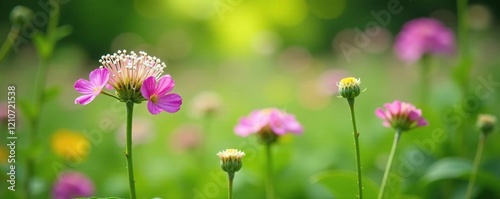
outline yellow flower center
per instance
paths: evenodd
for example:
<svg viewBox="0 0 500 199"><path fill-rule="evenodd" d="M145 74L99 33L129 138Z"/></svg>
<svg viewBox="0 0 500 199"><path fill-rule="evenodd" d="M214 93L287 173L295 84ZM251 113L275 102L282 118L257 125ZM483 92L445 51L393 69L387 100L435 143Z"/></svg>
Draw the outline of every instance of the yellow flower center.
<svg viewBox="0 0 500 199"><path fill-rule="evenodd" d="M158 100L158 96L156 95L151 95L150 100L154 103L156 103Z"/></svg>
<svg viewBox="0 0 500 199"><path fill-rule="evenodd" d="M360 80L353 77L349 77L345 78L341 80L340 81L338 85L341 88L345 88L350 87L359 86L360 82Z"/></svg>

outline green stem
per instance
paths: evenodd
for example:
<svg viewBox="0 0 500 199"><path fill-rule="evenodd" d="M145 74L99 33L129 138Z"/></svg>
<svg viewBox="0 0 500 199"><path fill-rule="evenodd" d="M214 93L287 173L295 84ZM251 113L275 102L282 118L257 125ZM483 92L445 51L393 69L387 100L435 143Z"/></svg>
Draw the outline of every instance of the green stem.
<svg viewBox="0 0 500 199"><path fill-rule="evenodd" d="M455 72L455 77L461 88L464 96L468 95L466 93L468 89L468 84L470 72L472 61L469 51L470 47L469 48L468 35L468 20L467 16L468 4L468 0L457 0L457 10L458 30L458 34L459 58L460 58L458 67L456 67Z"/></svg>
<svg viewBox="0 0 500 199"><path fill-rule="evenodd" d="M126 139L126 149L125 153L127 161L127 165L129 181L130 193L130 198L132 199L136 199L135 182L134 174L133 171L132 150L132 129L133 109L134 103L130 101L128 101L127 103L126 101L127 113L127 118Z"/></svg>
<svg viewBox="0 0 500 199"><path fill-rule="evenodd" d="M118 100L121 101L118 97L108 92L102 90L101 93L102 94L109 96Z"/></svg>
<svg viewBox="0 0 500 199"><path fill-rule="evenodd" d="M233 184L234 174L236 173L232 172L228 172L228 199L233 199Z"/></svg>
<svg viewBox="0 0 500 199"><path fill-rule="evenodd" d="M272 162L271 147L272 143L266 143L266 147L267 167L267 171L266 190L266 198L269 199L273 199L274 197L274 188L272 166Z"/></svg>
<svg viewBox="0 0 500 199"><path fill-rule="evenodd" d="M379 199L383 199L385 193L385 189L388 181L390 172L392 167L393 161L401 134L402 134L402 130L398 129L396 129L396 131L393 142L389 157L385 170L381 186L379 191L378 198Z"/></svg>
<svg viewBox="0 0 500 199"><path fill-rule="evenodd" d="M485 142L485 135L484 133L480 133L480 136L476 153L473 165L472 171L467 189L466 194L466 199L471 199L472 197L473 190L479 167L483 151Z"/></svg>
<svg viewBox="0 0 500 199"><path fill-rule="evenodd" d="M13 25L6 39L2 45L2 46L0 49L0 64L4 58L7 54L12 46L12 45L19 35L21 28L19 25Z"/></svg>
<svg viewBox="0 0 500 199"><path fill-rule="evenodd" d="M426 56L422 57L422 65L420 70L421 72L420 79L421 77L420 86L420 102L423 107L426 104L430 87L429 85L430 83L429 72L431 68L431 59L429 55L424 55Z"/></svg>
<svg viewBox="0 0 500 199"><path fill-rule="evenodd" d="M359 142L358 137L359 139L359 132L358 134L356 123L354 109L354 98L348 98L347 100L348 102L351 114L351 118L353 126L353 134L355 143L356 157L357 174L358 194L358 198L362 199L363 198L362 191L362 183L361 164L360 155Z"/></svg>

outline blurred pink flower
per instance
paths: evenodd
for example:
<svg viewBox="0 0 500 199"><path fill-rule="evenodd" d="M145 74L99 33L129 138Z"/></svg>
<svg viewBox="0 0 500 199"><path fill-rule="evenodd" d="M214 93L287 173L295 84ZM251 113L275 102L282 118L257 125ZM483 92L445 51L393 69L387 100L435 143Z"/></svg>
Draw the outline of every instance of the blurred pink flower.
<svg viewBox="0 0 500 199"><path fill-rule="evenodd" d="M110 74L107 68L99 68L94 70L89 74L89 79L90 81L84 79L80 79L75 82L74 87L76 91L82 94L84 94L83 95L75 99L75 104L78 104L85 105L91 102L96 96L100 94L102 89L107 83L109 79Z"/></svg>
<svg viewBox="0 0 500 199"><path fill-rule="evenodd" d="M87 176L82 173L71 171L73 172L65 172L60 175L53 187L52 194L54 199L71 199L79 197L91 197L94 193L94 187L93 183Z"/></svg>
<svg viewBox="0 0 500 199"><path fill-rule="evenodd" d="M338 94L338 88L337 83L342 79L350 74L346 71L341 69L330 69L325 71L319 76L318 83L318 87L321 94L329 96Z"/></svg>
<svg viewBox="0 0 500 199"><path fill-rule="evenodd" d="M148 109L150 113L154 115L159 114L162 110L170 113L174 113L178 111L182 103L182 99L179 94L173 93L169 93L174 87L174 81L170 75L165 75L158 80L158 84L157 85L155 77L151 76L146 79L142 85L141 90L142 95L148 100Z"/></svg>
<svg viewBox="0 0 500 199"><path fill-rule="evenodd" d="M270 131L276 135L282 135L288 132L299 134L303 133L303 128L301 124L296 120L294 115L288 114L285 112L275 108L268 108L266 109L256 110L250 113L248 117L241 118L239 122L234 129L237 135L245 137L251 134L256 133L261 133Z"/></svg>
<svg viewBox="0 0 500 199"><path fill-rule="evenodd" d="M384 127L391 127L405 131L409 130L416 127L427 126L428 124L427 120L422 117L422 111L411 104L406 102L401 102L397 100L391 103L387 103L384 105L385 109L379 108L375 111L376 116L382 119Z"/></svg>
<svg viewBox="0 0 500 199"><path fill-rule="evenodd" d="M219 94L215 92L211 91L203 91L196 95L191 101L192 101L191 108L191 115L196 118L199 118L209 116L213 116L220 112L223 106L223 103L221 98Z"/></svg>
<svg viewBox="0 0 500 199"><path fill-rule="evenodd" d="M202 141L202 131L200 127L195 125L183 125L175 129L168 140L170 143L167 145L171 146L172 150L180 152L183 152L195 149L200 146L200 145Z"/></svg>
<svg viewBox="0 0 500 199"><path fill-rule="evenodd" d="M395 40L395 54L402 60L409 63L416 63L424 54L451 54L455 52L455 39L453 31L449 28L445 26L438 20L430 18L417 18L406 23L403 27L401 31L397 36Z"/></svg>

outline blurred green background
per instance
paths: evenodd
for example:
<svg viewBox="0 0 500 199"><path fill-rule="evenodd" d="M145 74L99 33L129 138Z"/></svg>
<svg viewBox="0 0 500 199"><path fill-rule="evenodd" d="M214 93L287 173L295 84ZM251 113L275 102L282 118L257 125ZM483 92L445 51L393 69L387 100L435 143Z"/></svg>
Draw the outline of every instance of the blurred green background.
<svg viewBox="0 0 500 199"><path fill-rule="evenodd" d="M227 148L238 148L246 152L242 170L236 174L234 192L236 198L264 198L264 149L254 136L243 138L235 135L233 129L239 119L255 109L277 107L295 115L306 131L300 136L285 135L273 149L276 188L279 198L341 198L339 192L356 193L356 183L349 183L355 176L355 159L349 111L346 100L337 98L335 82L347 75L361 78L361 87L368 89L356 99L356 110L361 148L363 174L378 190L393 137L393 130L382 126L382 121L374 116L375 109L396 99L411 102L423 109L423 114L430 122L430 126L410 131L402 137L393 171L398 177L391 192L391 198L462 198L477 144L478 132L474 126L478 112L499 116L500 46L499 27L500 3L496 1L470 1L469 49L473 58L468 90L462 91L451 75L459 61L458 53L451 57L433 56L426 104L420 101L420 64L407 65L395 58L392 47L394 38L406 21L419 17L435 17L456 32L456 3L452 1L399 1L404 10L395 14L380 33L347 59L338 47L343 42L355 46L356 30L364 31L368 22L377 21L370 12L386 11L389 1L306 1L302 0L278 1L215 0L205 1L187 0L81 1L62 1L59 25L70 25L73 31L56 45L47 75L47 88L57 88L60 94L43 106L37 140L42 144L34 151L30 150L27 136L31 131L22 113L17 115L17 180L18 192L6 190L6 174L0 175L0 198L22 198L25 179L25 156L36 154L35 176L31 188L36 198L51 198L51 189L60 171L75 170L85 173L96 184L95 196L128 198L128 185L123 145L119 136L125 117L125 105L102 95L86 106L74 105L74 99L79 95L72 86L78 78L87 78L90 71L99 66L99 57L123 49L146 52L163 60L167 65L165 73L171 74L177 83L174 91L183 97L183 104L179 113L151 116L144 103L136 106L134 117L141 135L133 148L138 198L226 198L225 174L219 167L217 152ZM17 100L33 101L34 81L40 58L29 36L26 41L10 52L0 64L1 101L6 101L7 85L16 85ZM488 137L478 182L478 198L500 198L500 136L497 132ZM89 142L81 159L69 160L57 152L58 132L77 132ZM15 5L24 5L36 12L45 12L38 1L2 1L0 8L0 38L5 41L11 26L8 15ZM197 112L210 100L198 97L205 92L214 92L221 99L216 114L201 118ZM3 121L0 151L2 173L8 172L5 125ZM479 98L475 92L485 82L494 82L489 97ZM441 133L445 137L437 143L432 137Z"/></svg>

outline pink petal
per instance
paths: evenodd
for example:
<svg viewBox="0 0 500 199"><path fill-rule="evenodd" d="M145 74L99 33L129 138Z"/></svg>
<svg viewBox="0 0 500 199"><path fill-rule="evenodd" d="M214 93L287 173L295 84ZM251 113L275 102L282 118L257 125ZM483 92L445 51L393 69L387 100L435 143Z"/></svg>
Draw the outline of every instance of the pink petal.
<svg viewBox="0 0 500 199"><path fill-rule="evenodd" d="M107 68L99 68L94 70L89 74L89 79L92 84L96 87L98 87L102 89L107 83L109 79L110 74Z"/></svg>
<svg viewBox="0 0 500 199"><path fill-rule="evenodd" d="M109 90L113 90L115 88L109 84L107 84L106 83L105 88Z"/></svg>
<svg viewBox="0 0 500 199"><path fill-rule="evenodd" d="M85 105L91 102L96 96L97 95L90 94L86 94L88 95L83 95L75 99L75 104L78 104Z"/></svg>
<svg viewBox="0 0 500 199"><path fill-rule="evenodd" d="M388 105L388 109L391 114L391 115L395 116L393 115L398 115L400 113L401 109L401 102L397 100L395 101L391 104Z"/></svg>
<svg viewBox="0 0 500 199"><path fill-rule="evenodd" d="M236 134L241 136L244 137L245 137L251 134L256 132L256 131L253 127L250 120L247 118L241 118L238 124L235 126L234 130Z"/></svg>
<svg viewBox="0 0 500 199"><path fill-rule="evenodd" d="M288 131L293 133L300 134L303 132L303 128L301 124L296 120L294 116L290 115L288 115L284 120L286 127Z"/></svg>
<svg viewBox="0 0 500 199"><path fill-rule="evenodd" d="M377 108L379 109L376 109L375 113L377 117L379 117L381 119L386 120L387 118L386 119L386 114L381 108Z"/></svg>
<svg viewBox="0 0 500 199"><path fill-rule="evenodd" d="M284 123L283 119L278 113L274 113L273 111L269 117L269 125L271 129L272 129L275 134L281 135L286 133L286 127Z"/></svg>
<svg viewBox="0 0 500 199"><path fill-rule="evenodd" d="M156 104L159 108L165 110L166 112L173 113L177 112L179 110L182 103L182 99L180 95L173 93L172 94L168 94L159 98Z"/></svg>
<svg viewBox="0 0 500 199"><path fill-rule="evenodd" d="M418 112L411 110L413 111L410 111L408 115L408 119L411 121L415 121L421 117L421 116Z"/></svg>
<svg viewBox="0 0 500 199"><path fill-rule="evenodd" d="M94 88L92 84L88 81L84 79L80 79L75 82L74 87L76 91L82 94L93 94L94 92Z"/></svg>
<svg viewBox="0 0 500 199"><path fill-rule="evenodd" d="M147 104L148 110L149 112L154 115L159 114L162 110L156 105L152 102L153 101L148 100L148 106Z"/></svg>
<svg viewBox="0 0 500 199"><path fill-rule="evenodd" d="M149 99L152 94L154 94L155 90L156 79L152 76L150 76L144 81L141 87L141 92L144 98Z"/></svg>
<svg viewBox="0 0 500 199"><path fill-rule="evenodd" d="M175 84L173 79L172 79L170 75L165 75L159 79L157 86L156 84L156 89L155 89L158 96L162 96L169 92L174 88L174 84Z"/></svg>

